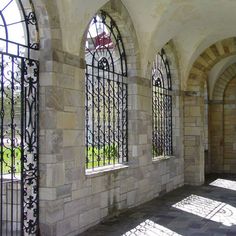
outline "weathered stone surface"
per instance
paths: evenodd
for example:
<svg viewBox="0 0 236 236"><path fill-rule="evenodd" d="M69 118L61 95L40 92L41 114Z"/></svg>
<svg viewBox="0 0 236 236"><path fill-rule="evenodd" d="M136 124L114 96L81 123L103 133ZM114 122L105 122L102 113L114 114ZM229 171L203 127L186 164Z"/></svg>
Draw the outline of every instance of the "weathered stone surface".
<svg viewBox="0 0 236 236"><path fill-rule="evenodd" d="M153 198L158 195L183 185L183 159L178 158L181 153L181 147L177 141L181 142L179 133L181 129L182 115L180 111L181 95L179 89L178 72L173 75L175 91L173 91L174 100L173 105L173 128L174 150L177 157L154 162L152 158L151 144L152 138L152 105L151 82L150 78L142 78L137 76L137 62L134 56L128 58L129 75L136 75L131 78L127 78L129 94L128 118L129 130L128 134L129 154L129 166L118 170L112 169L89 175L85 172L85 94L85 81L84 60L61 49L60 32L57 19L52 19L52 24L56 26L52 33L53 37L53 51L45 52L45 61L42 68L43 77L41 90L42 104L40 108L42 112L40 139L40 152L43 158L39 160L43 176L41 180L40 196L42 215L40 219L42 227L42 235L49 236L57 236L74 235L99 222L109 215L115 215L121 210L135 206ZM127 55L134 53L134 46L130 39L124 38L130 46ZM50 48L50 42L45 39L42 44ZM174 70L178 69L170 67Z"/></svg>

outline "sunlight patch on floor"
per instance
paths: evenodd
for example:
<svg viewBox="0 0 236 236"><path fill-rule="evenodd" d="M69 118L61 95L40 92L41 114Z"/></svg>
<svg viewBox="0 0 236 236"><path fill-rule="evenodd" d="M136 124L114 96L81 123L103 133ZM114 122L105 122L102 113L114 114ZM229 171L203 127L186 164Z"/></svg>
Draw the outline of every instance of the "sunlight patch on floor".
<svg viewBox="0 0 236 236"><path fill-rule="evenodd" d="M154 222L148 219L147 220L141 223L137 226L124 234L121 236L147 236L145 235L151 236L155 236L159 235L164 236L181 236L181 235L169 229Z"/></svg>
<svg viewBox="0 0 236 236"><path fill-rule="evenodd" d="M221 223L226 226L229 226L236 225L236 208L230 205L223 202L217 201L207 198L192 194L186 198L177 203L171 206L173 206L173 207L186 212L196 215L209 220Z"/></svg>
<svg viewBox="0 0 236 236"><path fill-rule="evenodd" d="M209 185L223 188L236 191L236 181L229 180L225 179L221 179L219 178L217 179L209 184Z"/></svg>

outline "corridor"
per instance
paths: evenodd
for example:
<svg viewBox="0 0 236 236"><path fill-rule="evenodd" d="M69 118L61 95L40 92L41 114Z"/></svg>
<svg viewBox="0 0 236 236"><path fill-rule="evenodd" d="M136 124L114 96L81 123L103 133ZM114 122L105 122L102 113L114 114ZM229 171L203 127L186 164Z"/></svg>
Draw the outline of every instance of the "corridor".
<svg viewBox="0 0 236 236"><path fill-rule="evenodd" d="M116 236L120 235L127 236L145 235L178 236L236 236L236 176L223 175L225 176L210 176L205 185L199 187L191 186L185 186L171 192L161 197L155 199L147 203L120 214L119 216L109 219L81 234L81 236L104 236L109 235Z"/></svg>

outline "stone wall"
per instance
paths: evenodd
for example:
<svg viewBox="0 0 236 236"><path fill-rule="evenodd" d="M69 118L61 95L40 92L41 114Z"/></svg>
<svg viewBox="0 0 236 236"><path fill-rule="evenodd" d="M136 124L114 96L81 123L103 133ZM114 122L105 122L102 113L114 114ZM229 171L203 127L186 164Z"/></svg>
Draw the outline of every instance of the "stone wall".
<svg viewBox="0 0 236 236"><path fill-rule="evenodd" d="M183 79L184 90L185 88L184 101L184 138L185 180L186 183L198 185L204 183L205 167L205 162L204 143L206 143L205 126L204 119L205 115L204 106L204 95L203 90L205 81L208 79L208 72L222 59L230 55L234 54L235 48L235 37L224 39L213 44L200 53L192 65L185 82ZM209 154L211 159L210 162L210 168L208 165L208 171L220 171L219 165L222 161L222 144L221 139L214 143L215 138L219 137L221 130L216 131L214 125L212 126L212 120L215 114L221 110L221 106L210 106L209 114L210 118L209 127L211 134L209 138L210 146ZM222 91L230 76L235 75L235 68L230 67L220 76L222 77L220 83L216 82L218 87L215 91L218 94L214 95L216 100L210 102L212 103L217 103L220 95L222 98ZM218 121L220 114L213 123L219 127ZM215 154L219 155L216 157L213 155ZM217 149L213 149L216 147L217 145ZM213 168L217 167L217 169Z"/></svg>
<svg viewBox="0 0 236 236"><path fill-rule="evenodd" d="M215 173L236 173L235 169L236 165L235 159L236 151L236 142L235 144L236 133L235 129L236 125L235 121L236 109L236 99L235 95L236 89L236 79L230 80L221 79L217 81L216 87L214 91L214 95L213 99L220 99L218 100L212 100L210 104L210 126L211 152L211 171Z"/></svg>
<svg viewBox="0 0 236 236"><path fill-rule="evenodd" d="M184 165L185 183L195 185L200 185L204 183L205 177L205 159L204 148L205 144L204 131L205 107L204 98L204 76L196 78L194 77L189 80L188 91L184 91Z"/></svg>
<svg viewBox="0 0 236 236"><path fill-rule="evenodd" d="M55 86L45 87L45 93L41 93L41 98L45 103L44 110L41 114L41 127L46 127L45 131L41 131L40 171L41 175L40 186L40 226L42 235L75 235L96 224L106 217L114 215L120 211L140 204L183 185L184 180L183 171L183 160L176 150L175 157L170 157L163 160L152 161L151 146L151 93L150 80L137 77L128 78L129 96L129 135L128 139L129 147L129 161L127 166L121 165L112 169L105 169L95 172L85 171L84 120L84 70L82 64L76 64L79 60L71 55L61 55L62 52L54 52L55 61L51 64L55 80ZM175 121L175 135L179 133L179 123ZM180 106L178 102L175 102L176 106Z"/></svg>
<svg viewBox="0 0 236 236"><path fill-rule="evenodd" d="M210 146L210 150L211 164L210 168L211 172L218 173L222 173L223 171L223 159L224 151L223 144L224 140L223 139L223 115L224 117L223 108L223 101L212 100L209 105L209 130Z"/></svg>
<svg viewBox="0 0 236 236"><path fill-rule="evenodd" d="M127 34L126 25L118 23L122 35L126 33L124 40L128 61L129 74L128 83L129 96L128 100L129 134L128 141L129 161L127 166L122 165L109 169L105 168L97 172L85 171L85 93L85 64L81 57L64 52L62 48L60 24L56 11L56 4L52 1L44 1L50 15L48 19L43 3L37 1L36 7L40 31L41 46L40 67L40 156L39 160L40 174L40 202L40 227L41 235L50 236L75 235L98 223L106 217L113 216L123 210L140 204L183 185L184 181L183 171L182 142L181 136L182 130L181 94L179 88L177 67L171 66L174 84L173 97L173 131L174 157L169 157L162 160L152 160L151 139L152 128L151 119L151 84L149 79L138 77L139 71L138 48L136 42L132 42L132 37ZM105 6L114 18L119 19L119 14L128 19L127 13L121 6L116 14L115 9L119 1L112 1L112 3ZM128 26L135 35L132 24L126 20Z"/></svg>
<svg viewBox="0 0 236 236"><path fill-rule="evenodd" d="M232 79L228 84L225 90L224 97L224 108L223 112L224 116L224 124L223 122L224 128L224 161L223 159L224 167L224 172L231 173L236 173L236 158L235 160L236 154L236 118L235 120L236 114L236 79Z"/></svg>
<svg viewBox="0 0 236 236"><path fill-rule="evenodd" d="M234 162L229 156L234 154L233 148L234 126L234 82L231 83L232 79L234 79L236 74L236 64L232 64L223 71L221 75L217 78L212 94L212 99L209 105L210 112L209 121L210 142L211 164L211 171L215 173L234 173Z"/></svg>

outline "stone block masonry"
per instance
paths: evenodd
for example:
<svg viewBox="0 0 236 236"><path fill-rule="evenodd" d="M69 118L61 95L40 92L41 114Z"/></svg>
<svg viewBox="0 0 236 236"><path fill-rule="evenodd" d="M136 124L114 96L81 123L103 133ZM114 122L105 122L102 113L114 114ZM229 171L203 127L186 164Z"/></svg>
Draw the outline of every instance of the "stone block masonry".
<svg viewBox="0 0 236 236"><path fill-rule="evenodd" d="M42 128L41 136L42 142L46 143L41 151L42 161L40 165L46 173L46 177L41 178L40 199L40 226L42 235L54 236L76 235L101 221L107 217L117 215L121 211L138 205L181 186L184 182L183 169L183 159L179 157L178 148L175 147L176 153L175 157L152 161L151 141L152 129L151 117L152 113L151 102L151 87L150 80L138 77L128 78L129 98L129 126L128 139L129 161L127 165L109 170L86 174L85 165L84 126L84 93L81 88L84 83L84 70L71 66L69 72L67 66L63 66L63 62L57 62L62 69L58 78L69 79L71 84L58 82L49 88L41 95L46 102L45 112L52 112L54 118L45 120L41 126L45 125L45 132ZM176 126L174 134L174 140L178 140L179 130L178 114L176 114Z"/></svg>

